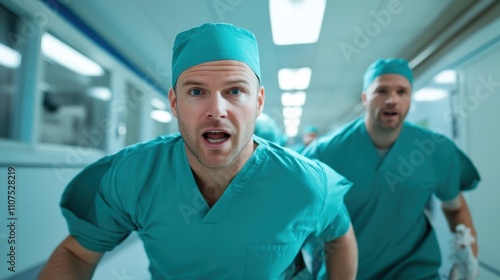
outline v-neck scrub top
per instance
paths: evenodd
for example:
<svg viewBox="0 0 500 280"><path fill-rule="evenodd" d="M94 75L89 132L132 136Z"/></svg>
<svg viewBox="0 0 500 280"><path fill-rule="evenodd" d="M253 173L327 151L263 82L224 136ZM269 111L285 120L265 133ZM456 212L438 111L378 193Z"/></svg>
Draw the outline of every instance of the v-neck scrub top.
<svg viewBox="0 0 500 280"><path fill-rule="evenodd" d="M293 261L307 237L316 236L326 241L335 239L347 232L351 221L342 200L352 184L323 163L309 159L255 136L254 141L259 144L253 154L214 205L209 208L198 188L188 163L184 142L178 133L126 148L114 155L105 157L87 167L72 180L63 194L61 206L71 233L83 247L93 251L102 252L110 250L126 238L131 231L137 231L142 240L150 262L150 271L153 279L288 279L293 271Z"/></svg>
<svg viewBox="0 0 500 280"><path fill-rule="evenodd" d="M441 261L438 243L434 232L424 213L424 207L434 193L442 201L448 201L457 197L461 191L475 189L480 179L479 174L470 159L449 139L441 135L405 122L398 138L389 150L383 153L376 149L365 127L364 118L360 118L320 138L307 147L304 153L308 157L318 159L327 164L354 184L344 199L351 218L358 245L359 262L357 279L439 279L438 272ZM325 279L324 270L317 274L319 279Z"/></svg>

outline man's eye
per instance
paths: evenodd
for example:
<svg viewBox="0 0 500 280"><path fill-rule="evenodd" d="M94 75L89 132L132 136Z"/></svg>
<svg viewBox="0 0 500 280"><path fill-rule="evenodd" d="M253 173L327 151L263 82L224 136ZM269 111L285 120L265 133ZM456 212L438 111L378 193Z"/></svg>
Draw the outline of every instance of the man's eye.
<svg viewBox="0 0 500 280"><path fill-rule="evenodd" d="M241 90L240 90L236 88L232 89L228 92L233 95L237 95L241 93Z"/></svg>
<svg viewBox="0 0 500 280"><path fill-rule="evenodd" d="M192 89L190 92L191 95L198 96L202 94L202 91L199 89Z"/></svg>

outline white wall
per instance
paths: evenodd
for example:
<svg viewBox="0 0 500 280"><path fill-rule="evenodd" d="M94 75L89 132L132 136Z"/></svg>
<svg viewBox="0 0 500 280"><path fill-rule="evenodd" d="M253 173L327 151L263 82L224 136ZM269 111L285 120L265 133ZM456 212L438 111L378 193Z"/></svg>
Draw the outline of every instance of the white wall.
<svg viewBox="0 0 500 280"><path fill-rule="evenodd" d="M11 165L15 167L16 184L15 195L10 198L15 197L15 220L8 220L7 203L2 203L2 211L0 211L1 222L0 239L1 262L0 271L0 279L12 276L45 262L50 254L69 232L58 205L65 184L58 179L51 168L41 168L19 167L15 164ZM15 262L15 273L8 270L9 265L5 262L10 259L4 253L9 253L11 245L15 246ZM3 185L7 182L7 167L1 167L0 172ZM0 201L7 201L7 186L0 193ZM79 169L71 169L65 168L60 170L74 176ZM15 223L15 228L12 232L7 226L11 221ZM7 243L15 239L15 243Z"/></svg>
<svg viewBox="0 0 500 280"><path fill-rule="evenodd" d="M464 81L462 93L462 108L459 112L467 125L468 135L468 152L479 170L482 180L477 190L470 194L470 206L478 233L480 250L479 256L482 261L500 270L500 222L499 218L500 212L500 166L499 162L500 152L500 43L486 51L470 62L459 68Z"/></svg>

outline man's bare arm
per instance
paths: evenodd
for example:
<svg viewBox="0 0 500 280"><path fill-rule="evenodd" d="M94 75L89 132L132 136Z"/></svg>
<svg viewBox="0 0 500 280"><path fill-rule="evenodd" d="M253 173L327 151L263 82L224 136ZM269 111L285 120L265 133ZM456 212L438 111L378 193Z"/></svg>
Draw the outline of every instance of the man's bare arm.
<svg viewBox="0 0 500 280"><path fill-rule="evenodd" d="M471 245L474 256L477 257L478 255L478 251L477 234L474 227L472 220L471 214L469 210L468 206L462 194L459 194L454 200L442 202L442 208L449 225L450 229L454 232L457 225L462 224L471 229L471 233L474 237L476 241Z"/></svg>
<svg viewBox="0 0 500 280"><path fill-rule="evenodd" d="M70 235L55 249L44 268L42 270L38 278L39 280L52 279L91 279L93 273L103 253L91 251L81 246L75 238Z"/></svg>
<svg viewBox="0 0 500 280"><path fill-rule="evenodd" d="M326 264L327 268L328 278L332 280L337 279L355 279L358 265L358 252L356 238L352 226L351 224L346 234L332 241L325 243Z"/></svg>

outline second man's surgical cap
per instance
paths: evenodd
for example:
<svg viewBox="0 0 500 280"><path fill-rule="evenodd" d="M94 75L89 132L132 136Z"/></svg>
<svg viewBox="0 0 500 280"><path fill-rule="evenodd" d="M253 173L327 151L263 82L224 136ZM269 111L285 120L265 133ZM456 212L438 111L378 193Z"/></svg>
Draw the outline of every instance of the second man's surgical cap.
<svg viewBox="0 0 500 280"><path fill-rule="evenodd" d="M411 86L413 83L413 75L411 70L406 60L399 58L387 58L385 59L380 59L371 64L366 70L364 76L363 90L365 91L374 80L379 76L387 74L396 74L405 77L409 82Z"/></svg>
<svg viewBox="0 0 500 280"><path fill-rule="evenodd" d="M254 34L245 29L230 24L222 23L207 23L178 34L174 42L172 64L172 86L175 86L178 78L181 73L187 69L202 63L220 60L234 60L242 62L249 66L261 81L261 78L258 45Z"/></svg>

